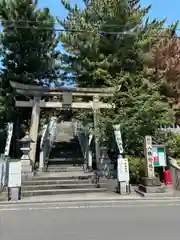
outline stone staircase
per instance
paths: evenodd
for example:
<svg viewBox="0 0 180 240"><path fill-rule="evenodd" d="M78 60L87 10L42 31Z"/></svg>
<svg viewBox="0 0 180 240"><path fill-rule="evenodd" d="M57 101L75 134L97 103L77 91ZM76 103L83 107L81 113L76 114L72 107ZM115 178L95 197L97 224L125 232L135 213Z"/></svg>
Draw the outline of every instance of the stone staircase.
<svg viewBox="0 0 180 240"><path fill-rule="evenodd" d="M47 171L49 172L58 171L66 171L72 171L74 167L75 172L77 169L78 171L83 170L84 159L81 150L77 136L74 135L74 130L71 122L63 122L58 125L58 133L55 140L54 147L51 152L49 158Z"/></svg>
<svg viewBox="0 0 180 240"><path fill-rule="evenodd" d="M105 180L102 180L99 185L97 182L95 173L91 172L85 173L83 169L84 160L79 143L78 139L74 134L73 127L71 122L61 122L58 126L58 133L55 140L54 146L50 154L47 167L43 173L40 173L35 176L23 181L22 184L21 194L22 198L36 196L40 196L70 194L95 193L101 193L107 191L107 184ZM2 198L7 200L7 188L5 188L3 193L1 196Z"/></svg>
<svg viewBox="0 0 180 240"><path fill-rule="evenodd" d="M58 133L55 140L54 146L50 154L47 166L46 172L36 176L29 180L23 181L22 192L22 197L45 195L58 195L63 194L86 193L95 193L107 191L106 182L102 180L101 184L97 184L95 179L95 174L91 172L92 173L85 173L83 169L84 160L79 143L78 139L74 134L74 130L71 122L65 121L67 122L62 122L57 126Z"/></svg>
<svg viewBox="0 0 180 240"><path fill-rule="evenodd" d="M41 176L37 176L30 180L25 181L23 182L22 191L22 197L46 195L53 195L81 193L89 193L104 192L107 190L106 187L106 182L102 183L101 182L101 187L97 187L97 186L93 181L93 174L87 174L75 172L63 172L59 173L47 173Z"/></svg>

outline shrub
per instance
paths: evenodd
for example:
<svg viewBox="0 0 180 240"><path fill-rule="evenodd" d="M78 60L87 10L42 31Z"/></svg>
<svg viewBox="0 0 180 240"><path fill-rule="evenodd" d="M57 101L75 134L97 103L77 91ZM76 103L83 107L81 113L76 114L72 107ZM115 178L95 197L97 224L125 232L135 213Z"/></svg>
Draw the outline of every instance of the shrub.
<svg viewBox="0 0 180 240"><path fill-rule="evenodd" d="M129 163L130 180L130 183L133 184L138 184L141 178L144 177L144 171L145 167L144 163L145 161L143 157L129 156L127 156Z"/></svg>

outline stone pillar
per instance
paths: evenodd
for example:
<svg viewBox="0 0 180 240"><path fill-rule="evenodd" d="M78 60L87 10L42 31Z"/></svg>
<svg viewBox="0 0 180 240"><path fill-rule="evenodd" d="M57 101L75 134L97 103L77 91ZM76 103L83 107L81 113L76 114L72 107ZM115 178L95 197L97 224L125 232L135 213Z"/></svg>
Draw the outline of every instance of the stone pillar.
<svg viewBox="0 0 180 240"><path fill-rule="evenodd" d="M33 142L32 142L30 146L30 150L29 155L31 160L35 163L36 152L36 148L37 142L38 132L40 116L40 97L34 97L34 99L32 111L31 121L30 132L30 136Z"/></svg>
<svg viewBox="0 0 180 240"><path fill-rule="evenodd" d="M50 146L48 145L50 144L49 139L45 139L47 140L44 140L42 148L40 149L39 162L39 168L38 170L40 173L44 171L44 170L46 159L47 158Z"/></svg>
<svg viewBox="0 0 180 240"><path fill-rule="evenodd" d="M89 148L88 153L88 157L87 155L88 163L88 170L91 171L92 169L92 152Z"/></svg>
<svg viewBox="0 0 180 240"><path fill-rule="evenodd" d="M145 139L145 161L146 159L145 166L145 173L146 177L151 179L155 177L154 168L153 154L152 149L152 137L150 136L146 136Z"/></svg>
<svg viewBox="0 0 180 240"><path fill-rule="evenodd" d="M97 169L99 168L99 164L100 152L99 135L98 120L99 104L99 96L94 96L93 99L93 109L94 125L94 131L95 141L95 145L96 161L96 165Z"/></svg>
<svg viewBox="0 0 180 240"><path fill-rule="evenodd" d="M40 151L39 162L39 167L38 171L41 172L43 172L44 164L44 151L42 150Z"/></svg>

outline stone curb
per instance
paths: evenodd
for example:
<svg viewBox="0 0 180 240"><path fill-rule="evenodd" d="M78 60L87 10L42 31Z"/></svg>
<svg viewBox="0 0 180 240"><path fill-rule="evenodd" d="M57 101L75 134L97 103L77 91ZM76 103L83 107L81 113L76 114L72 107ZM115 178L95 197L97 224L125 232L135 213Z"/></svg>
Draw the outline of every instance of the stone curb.
<svg viewBox="0 0 180 240"><path fill-rule="evenodd" d="M61 200L54 200L30 201L24 201L26 202L20 201L0 201L0 206L3 205L20 205L33 204L37 205L43 203L43 204L50 203L71 203L78 203L82 202L86 203L91 202L95 203L102 202L106 203L106 202L110 203L111 201L114 202L125 202L123 201L132 202L138 202L155 201L161 201L159 200L168 201L168 200L173 201L171 200L175 201L179 200L180 202L180 197L151 197L143 198L136 197L138 198L123 198L119 199L115 198L109 199L105 198L107 199L85 199Z"/></svg>
<svg viewBox="0 0 180 240"><path fill-rule="evenodd" d="M118 201L116 202L129 201L135 201L139 200L141 201L145 199L137 197L132 198L134 197L130 198L119 198L121 199L115 198L111 198L107 199L103 198L96 199L98 198L82 199L84 198L79 199L75 199L67 200L68 199L51 200L33 201L0 201L0 206L3 205L10 205L23 204L21 205L29 204L33 204L50 203L70 203L87 202L100 202L105 201L103 202L108 202L113 201L111 202Z"/></svg>

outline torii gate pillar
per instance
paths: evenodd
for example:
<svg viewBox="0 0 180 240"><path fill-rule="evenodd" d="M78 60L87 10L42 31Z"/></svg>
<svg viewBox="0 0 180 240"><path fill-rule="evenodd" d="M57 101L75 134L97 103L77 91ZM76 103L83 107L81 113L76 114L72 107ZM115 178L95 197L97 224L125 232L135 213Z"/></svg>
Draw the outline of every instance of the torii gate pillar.
<svg viewBox="0 0 180 240"><path fill-rule="evenodd" d="M31 142L29 155L31 162L32 160L34 164L35 162L36 154L36 150L38 134L39 125L40 117L40 99L42 98L34 96L34 99L33 103L31 119L30 132L30 136L33 142L32 143Z"/></svg>

